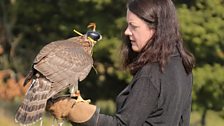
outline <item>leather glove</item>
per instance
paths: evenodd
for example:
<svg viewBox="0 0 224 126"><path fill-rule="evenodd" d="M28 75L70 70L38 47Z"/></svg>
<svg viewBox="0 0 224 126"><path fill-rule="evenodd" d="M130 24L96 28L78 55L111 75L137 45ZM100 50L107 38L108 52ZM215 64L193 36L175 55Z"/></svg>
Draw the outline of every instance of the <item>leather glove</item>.
<svg viewBox="0 0 224 126"><path fill-rule="evenodd" d="M47 111L48 111L57 119L67 119L72 122L77 123L82 123L87 121L92 117L96 110L96 106L94 105L92 105L87 102L81 102L83 101L76 102L76 99L69 97L65 97L67 98L58 98L52 101L50 99L47 104Z"/></svg>

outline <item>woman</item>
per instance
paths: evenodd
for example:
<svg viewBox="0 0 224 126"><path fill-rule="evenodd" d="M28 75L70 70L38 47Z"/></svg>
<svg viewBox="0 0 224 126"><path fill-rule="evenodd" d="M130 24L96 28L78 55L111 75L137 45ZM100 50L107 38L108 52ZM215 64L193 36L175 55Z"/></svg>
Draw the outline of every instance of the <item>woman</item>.
<svg viewBox="0 0 224 126"><path fill-rule="evenodd" d="M124 33L124 38L125 42L122 50L124 55L124 67L128 69L134 77L131 82L117 97L117 110L115 116L100 114L96 106L81 102L77 103L73 106L75 100L67 98L54 103L53 105L50 105L49 110L58 118L66 117L74 125L78 123L85 126L189 126L191 106L192 76L192 69L194 65L194 61L193 57L183 46L183 42L179 31L177 19L175 12L175 8L171 0L130 0L127 4L127 27Z"/></svg>

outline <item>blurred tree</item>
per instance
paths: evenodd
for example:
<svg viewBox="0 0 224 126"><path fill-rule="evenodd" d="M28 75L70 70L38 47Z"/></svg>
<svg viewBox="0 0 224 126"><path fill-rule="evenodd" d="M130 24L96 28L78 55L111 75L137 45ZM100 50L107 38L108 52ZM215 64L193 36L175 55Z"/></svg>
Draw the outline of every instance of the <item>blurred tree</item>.
<svg viewBox="0 0 224 126"><path fill-rule="evenodd" d="M89 97L95 101L100 98L102 104L102 99L114 99L119 91L125 86L130 78L130 75L119 70L120 69L119 50L121 44L120 37L121 30L125 20L124 16L126 12L125 1L115 0L48 0L31 0L27 1L23 0L0 0L0 15L0 45L2 52L0 56L1 62L0 69L11 69L17 73L26 74L29 70L31 64L38 51L45 45L51 41L61 39L65 39L72 36L77 36L73 31L74 28L84 33L88 30L86 27L89 22L97 22L97 30L102 33L104 39L96 45L93 56L95 60L94 66L97 71L97 75L94 69L84 83L82 92L87 97Z"/></svg>
<svg viewBox="0 0 224 126"><path fill-rule="evenodd" d="M193 53L195 55L197 63L196 68L194 71L193 101L194 106L193 109L198 109L202 110L202 117L201 122L202 126L206 125L205 121L206 115L207 110L224 111L224 102L219 100L224 99L224 88L223 86L224 82L224 78L223 74L224 70L224 30L223 32L224 26L224 0L194 0L190 5L182 4L178 10L178 13L181 24L180 23L182 34L183 34L183 38L187 45Z"/></svg>
<svg viewBox="0 0 224 126"><path fill-rule="evenodd" d="M202 126L205 126L206 124L206 115L208 110L219 111L224 111L224 76L223 78L224 72L224 67L219 64L216 64L212 65L204 65L203 67L199 67L194 70L194 82L193 89L194 87L193 98L194 104L196 104L197 105L193 107L197 109L198 109L202 111L202 118L201 122Z"/></svg>
<svg viewBox="0 0 224 126"><path fill-rule="evenodd" d="M211 64L217 63L224 64L224 30L223 32L224 24L224 15L223 10L224 12L224 6L221 6L224 4L223 0L198 0L195 6L188 8L184 4L180 9L179 7L178 12L181 24L181 28L183 35L183 37L186 42L191 50L195 55L197 60L197 65L200 66L206 63Z"/></svg>
<svg viewBox="0 0 224 126"><path fill-rule="evenodd" d="M12 68L16 71L26 73L28 67L41 47L46 44L50 41L67 38L76 35L72 32L74 28L83 32L86 32L87 28L86 27L89 22L95 22L98 24L97 29L102 33L104 37L112 38L120 36L120 29L122 26L122 21L119 20L123 18L125 11L122 12L124 2L117 0L112 1L108 0L73 0L75 1L67 0L32 0L28 1L22 0L1 0L1 16L0 20L1 36L1 44L5 50L4 55L8 55L9 60L13 60L13 62L8 62L9 66L0 66L3 68ZM27 58L27 62L23 62L23 57Z"/></svg>

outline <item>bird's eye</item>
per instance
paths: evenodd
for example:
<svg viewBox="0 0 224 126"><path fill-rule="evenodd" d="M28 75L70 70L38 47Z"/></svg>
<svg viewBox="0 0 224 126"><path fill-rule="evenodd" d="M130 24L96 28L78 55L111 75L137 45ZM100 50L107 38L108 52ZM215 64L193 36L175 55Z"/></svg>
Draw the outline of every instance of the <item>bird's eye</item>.
<svg viewBox="0 0 224 126"><path fill-rule="evenodd" d="M93 39L94 41L98 41L101 37L101 34L97 32L93 31L89 31L85 34L87 34L87 37L89 37Z"/></svg>

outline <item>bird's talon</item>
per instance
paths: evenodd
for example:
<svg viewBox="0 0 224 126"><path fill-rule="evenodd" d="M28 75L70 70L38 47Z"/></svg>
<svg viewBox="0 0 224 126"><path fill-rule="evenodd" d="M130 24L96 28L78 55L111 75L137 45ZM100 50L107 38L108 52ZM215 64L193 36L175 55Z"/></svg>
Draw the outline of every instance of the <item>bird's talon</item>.
<svg viewBox="0 0 224 126"><path fill-rule="evenodd" d="M81 94L79 90L78 89L75 93L71 94L71 97L76 98L76 102L78 103L79 102L90 103L92 101L90 99L84 100L81 96Z"/></svg>

